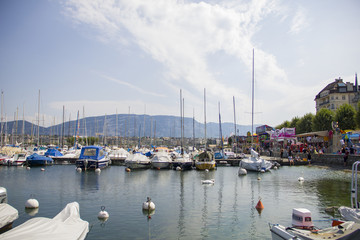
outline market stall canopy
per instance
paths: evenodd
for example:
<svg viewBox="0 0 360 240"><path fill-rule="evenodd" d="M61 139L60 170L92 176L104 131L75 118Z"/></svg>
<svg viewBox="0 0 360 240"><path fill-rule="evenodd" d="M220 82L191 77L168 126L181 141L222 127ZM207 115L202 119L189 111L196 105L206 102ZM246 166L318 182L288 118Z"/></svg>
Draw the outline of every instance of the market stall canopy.
<svg viewBox="0 0 360 240"><path fill-rule="evenodd" d="M319 131L306 133L298 134L297 133L296 137L301 137L316 136L325 137L329 136L329 134L327 130L323 131Z"/></svg>

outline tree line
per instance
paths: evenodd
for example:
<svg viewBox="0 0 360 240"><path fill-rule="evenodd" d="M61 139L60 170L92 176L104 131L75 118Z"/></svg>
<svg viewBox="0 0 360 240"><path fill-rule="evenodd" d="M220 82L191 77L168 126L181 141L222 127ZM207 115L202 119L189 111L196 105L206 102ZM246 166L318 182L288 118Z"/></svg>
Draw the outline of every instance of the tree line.
<svg viewBox="0 0 360 240"><path fill-rule="evenodd" d="M343 104L334 112L326 108L320 109L315 115L311 113L307 113L302 117L295 117L290 121L286 120L281 124L275 127L276 129L287 128L296 128L296 134L319 131L329 130L333 130L333 124L336 123L337 127L342 130L355 130L356 128L360 128L360 102L358 102L357 107L357 111L349 104Z"/></svg>

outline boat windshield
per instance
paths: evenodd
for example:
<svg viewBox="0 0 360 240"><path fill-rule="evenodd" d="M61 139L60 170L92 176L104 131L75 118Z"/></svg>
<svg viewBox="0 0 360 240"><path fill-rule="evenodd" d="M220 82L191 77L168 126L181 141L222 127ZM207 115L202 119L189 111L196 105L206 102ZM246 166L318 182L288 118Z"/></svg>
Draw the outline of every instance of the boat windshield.
<svg viewBox="0 0 360 240"><path fill-rule="evenodd" d="M92 156L96 156L96 149L84 149L84 151L83 156L87 156L88 157Z"/></svg>

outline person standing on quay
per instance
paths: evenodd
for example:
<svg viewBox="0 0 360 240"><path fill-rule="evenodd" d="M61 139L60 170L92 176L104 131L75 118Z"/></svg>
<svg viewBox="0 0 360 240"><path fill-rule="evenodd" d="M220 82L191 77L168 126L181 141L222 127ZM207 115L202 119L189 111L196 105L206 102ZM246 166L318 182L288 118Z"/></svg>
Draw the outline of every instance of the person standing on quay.
<svg viewBox="0 0 360 240"><path fill-rule="evenodd" d="M344 162L344 166L348 165L347 164L348 156L349 156L349 152L348 148L345 149Z"/></svg>

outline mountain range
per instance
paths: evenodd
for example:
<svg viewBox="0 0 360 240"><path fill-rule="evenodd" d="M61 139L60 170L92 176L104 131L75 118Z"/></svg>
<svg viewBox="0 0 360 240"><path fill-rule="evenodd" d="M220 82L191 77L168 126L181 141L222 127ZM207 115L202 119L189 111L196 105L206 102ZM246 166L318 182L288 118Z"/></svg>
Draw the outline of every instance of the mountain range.
<svg viewBox="0 0 360 240"><path fill-rule="evenodd" d="M132 137L136 136L161 137L181 137L181 118L177 116L170 116L158 115L154 116L146 115L124 114L107 115L92 117L88 117L77 120L67 121L63 123L47 127L39 126L39 131L40 135L62 135L62 127L64 124L64 136L71 136L75 135L76 124L78 127L78 135L81 136L127 136ZM20 120L18 121L10 121L2 123L4 130L6 129L7 134L11 134L22 135L24 126L24 134L29 135L33 134L37 136L38 126L29 122ZM196 138L203 138L205 131L204 124L190 118L184 117L184 137L191 138L195 135ZM219 138L220 134L219 123L210 122L206 124L206 138ZM235 131L234 123L221 123L222 135L224 137L232 136ZM236 124L237 135L244 136L247 132L251 132L251 125L242 125ZM254 133L258 125L254 126Z"/></svg>

